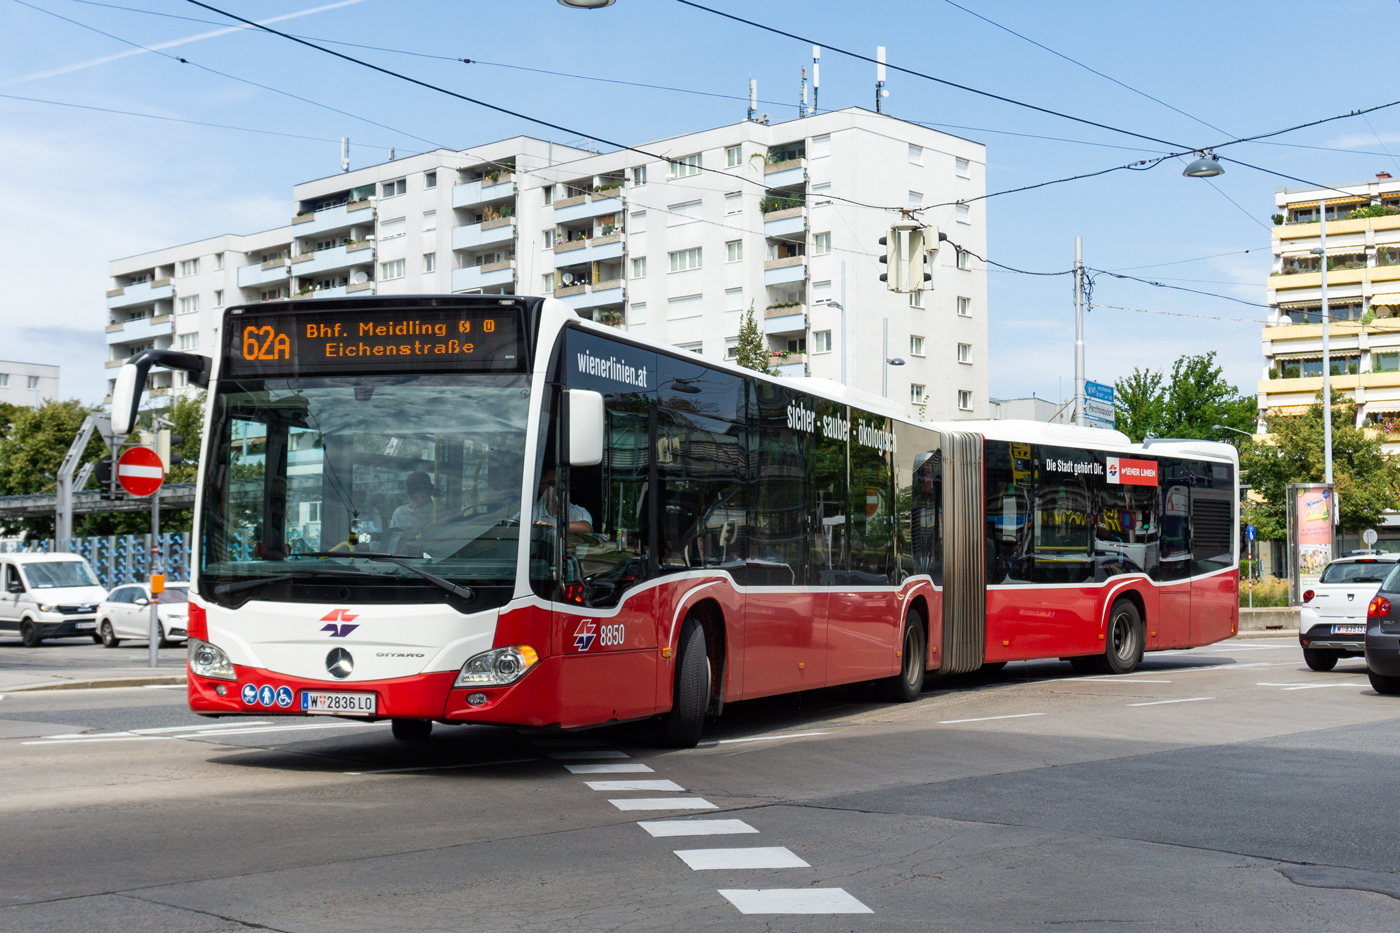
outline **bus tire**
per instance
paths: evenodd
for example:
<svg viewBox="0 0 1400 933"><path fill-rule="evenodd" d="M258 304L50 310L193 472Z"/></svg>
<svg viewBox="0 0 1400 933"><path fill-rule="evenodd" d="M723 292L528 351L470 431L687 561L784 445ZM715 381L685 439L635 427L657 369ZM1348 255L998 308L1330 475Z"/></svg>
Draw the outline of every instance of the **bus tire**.
<svg viewBox="0 0 1400 933"><path fill-rule="evenodd" d="M660 718L656 739L660 746L675 748L691 748L698 744L703 728L710 690L710 669L703 626L693 617L687 617L683 623L679 639L674 675L672 710Z"/></svg>
<svg viewBox="0 0 1400 933"><path fill-rule="evenodd" d="M1112 603L1105 640L1106 644L1104 654L1095 658L1096 664L1104 674L1124 674L1132 672L1142 659L1145 645L1143 620L1135 604L1129 599L1121 598Z"/></svg>
<svg viewBox="0 0 1400 933"><path fill-rule="evenodd" d="M878 691L881 699L891 702L911 702L918 699L923 689L927 664L927 653L925 638L924 620L917 610L910 610L907 614L902 641L900 673L880 682Z"/></svg>
<svg viewBox="0 0 1400 933"><path fill-rule="evenodd" d="M401 741L423 741L429 738L433 727L432 720L404 719L395 718L391 720L391 730L394 738Z"/></svg>
<svg viewBox="0 0 1400 933"><path fill-rule="evenodd" d="M1008 662L1004 661L987 662L982 665L979 670L985 674L991 674L996 673L1004 669Z"/></svg>
<svg viewBox="0 0 1400 933"><path fill-rule="evenodd" d="M1318 672L1327 672L1333 670L1340 656L1338 652L1319 649L1304 648L1303 653L1305 662L1310 670Z"/></svg>

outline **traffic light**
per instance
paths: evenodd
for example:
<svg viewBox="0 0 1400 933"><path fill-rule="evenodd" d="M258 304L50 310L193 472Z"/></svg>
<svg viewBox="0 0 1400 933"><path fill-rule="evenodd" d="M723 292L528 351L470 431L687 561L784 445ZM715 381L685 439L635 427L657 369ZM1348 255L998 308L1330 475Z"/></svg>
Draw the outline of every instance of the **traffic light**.
<svg viewBox="0 0 1400 933"><path fill-rule="evenodd" d="M94 474L99 484L99 493L100 499L106 500L118 498L114 481L113 457L109 456L100 459L95 463Z"/></svg>
<svg viewBox="0 0 1400 933"><path fill-rule="evenodd" d="M880 262L888 265L888 270L879 277L891 291L906 293L922 291L932 277L928 268L932 255L936 255L939 239L937 228L924 228L915 221L903 220L892 225L887 235L879 240L880 245L887 247L887 252L880 256Z"/></svg>
<svg viewBox="0 0 1400 933"><path fill-rule="evenodd" d="M172 453L172 448L183 444L184 440L183 436L173 434L167 429L162 428L157 432L155 440L155 449L167 471L171 466L183 463L183 456L177 453Z"/></svg>

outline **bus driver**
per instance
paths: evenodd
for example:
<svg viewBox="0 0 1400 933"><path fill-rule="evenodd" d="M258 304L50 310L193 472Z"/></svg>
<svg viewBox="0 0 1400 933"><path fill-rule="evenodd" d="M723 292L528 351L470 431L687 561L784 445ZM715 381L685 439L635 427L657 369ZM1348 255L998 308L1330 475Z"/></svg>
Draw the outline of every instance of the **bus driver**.
<svg viewBox="0 0 1400 933"><path fill-rule="evenodd" d="M553 526L558 516L559 495L556 470L551 468L544 471L539 488L539 496L534 506L533 521L537 526ZM570 503L567 532L587 535L592 533L591 514L581 506Z"/></svg>

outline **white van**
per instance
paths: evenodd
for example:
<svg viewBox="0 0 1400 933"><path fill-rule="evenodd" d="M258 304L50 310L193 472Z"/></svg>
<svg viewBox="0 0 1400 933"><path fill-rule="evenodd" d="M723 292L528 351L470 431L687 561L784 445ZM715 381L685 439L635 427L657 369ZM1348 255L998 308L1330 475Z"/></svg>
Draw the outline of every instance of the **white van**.
<svg viewBox="0 0 1400 933"><path fill-rule="evenodd" d="M0 578L4 582L0 594L0 632L18 632L25 647L37 647L44 638L80 635L96 636L96 615L98 605L107 595L87 561L79 555L65 553L47 554L11 553L0 555Z"/></svg>

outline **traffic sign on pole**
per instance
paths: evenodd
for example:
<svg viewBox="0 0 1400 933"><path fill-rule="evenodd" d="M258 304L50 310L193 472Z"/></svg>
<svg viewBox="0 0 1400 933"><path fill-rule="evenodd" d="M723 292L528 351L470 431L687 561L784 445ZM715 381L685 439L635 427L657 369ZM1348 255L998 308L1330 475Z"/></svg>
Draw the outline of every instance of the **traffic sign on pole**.
<svg viewBox="0 0 1400 933"><path fill-rule="evenodd" d="M122 453L117 462L117 479L122 488L130 495L137 497L148 497L159 491L165 476L165 468L158 454L149 448L143 447L133 447Z"/></svg>
<svg viewBox="0 0 1400 933"><path fill-rule="evenodd" d="M1245 530L1247 539L1252 542L1256 539L1256 527L1252 524L1247 524Z"/></svg>

